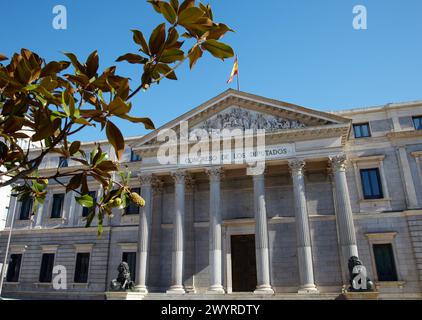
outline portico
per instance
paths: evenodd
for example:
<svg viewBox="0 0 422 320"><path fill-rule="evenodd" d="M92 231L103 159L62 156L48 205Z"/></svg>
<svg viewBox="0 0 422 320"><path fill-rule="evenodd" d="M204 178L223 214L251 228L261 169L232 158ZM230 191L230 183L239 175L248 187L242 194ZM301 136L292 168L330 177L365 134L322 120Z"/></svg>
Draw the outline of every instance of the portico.
<svg viewBox="0 0 422 320"><path fill-rule="evenodd" d="M294 203L291 220L294 224L296 232L296 250L299 284L297 290L299 294L319 293L314 275L313 252L307 205L306 184L306 177L309 172L333 172L335 183L333 188L337 226L340 237L339 242L343 255L342 259L345 266L350 255L357 255L356 239L348 192L347 182L344 172L346 160L343 154L321 158L293 158L268 162L265 171L260 175L246 176L246 169L238 166L216 166L204 168L185 168L156 174L142 173L141 178L143 195L150 198L151 180L167 181L169 188L174 188L174 212L172 212L171 277L167 292L169 294L186 294L184 280L194 275L186 274L186 247L185 222L186 181L188 177L199 184L207 181L209 201L209 219L206 223L194 222L198 228L206 228L209 236L208 240L209 282L205 293L212 295L228 293L233 293L233 273L231 240L234 235L253 235L255 244L256 286L252 293L260 295L271 295L275 293L272 281L271 261L268 223L278 223L278 217L268 217L267 213L266 182L268 176L271 181L276 181L276 175L288 175ZM223 219L223 207L225 207L223 193L230 192L230 182L240 176L251 189L253 212L253 217L227 220ZM147 279L145 261L148 261L147 234L151 228L149 214L155 208L145 207L141 213L141 220L139 232L141 243L141 251L139 269L139 284L140 292L147 293L145 279Z"/></svg>

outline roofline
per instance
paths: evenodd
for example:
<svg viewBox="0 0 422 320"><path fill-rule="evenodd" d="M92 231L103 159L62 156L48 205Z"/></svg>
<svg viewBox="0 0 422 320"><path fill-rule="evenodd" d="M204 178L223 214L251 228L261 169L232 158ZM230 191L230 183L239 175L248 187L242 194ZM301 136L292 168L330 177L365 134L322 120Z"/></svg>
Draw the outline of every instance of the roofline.
<svg viewBox="0 0 422 320"><path fill-rule="evenodd" d="M390 103L383 105L365 107L361 107L343 110L335 111L329 111L329 113L340 115L349 115L361 113L367 113L378 112L393 109L398 109L411 107L418 106L422 106L422 100L413 100L415 101L402 102L394 103Z"/></svg>

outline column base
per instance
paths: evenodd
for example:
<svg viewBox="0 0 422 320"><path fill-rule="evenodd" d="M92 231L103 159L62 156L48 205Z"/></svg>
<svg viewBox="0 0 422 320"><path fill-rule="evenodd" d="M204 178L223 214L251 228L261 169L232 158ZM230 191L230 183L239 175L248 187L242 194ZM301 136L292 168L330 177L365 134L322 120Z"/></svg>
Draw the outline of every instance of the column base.
<svg viewBox="0 0 422 320"><path fill-rule="evenodd" d="M254 294L261 294L272 295L274 294L274 290L268 285L264 285L260 286L257 286L256 291L255 289Z"/></svg>
<svg viewBox="0 0 422 320"><path fill-rule="evenodd" d="M207 290L206 294L224 294L226 293L224 289L221 285L216 285L209 287Z"/></svg>
<svg viewBox="0 0 422 320"><path fill-rule="evenodd" d="M138 285L140 286L135 286L134 289L134 291L142 294L148 294L148 290L146 286L142 285Z"/></svg>
<svg viewBox="0 0 422 320"><path fill-rule="evenodd" d="M169 288L166 292L168 294L176 294L181 295L186 294L186 292L183 286L176 285L178 286L173 286Z"/></svg>
<svg viewBox="0 0 422 320"><path fill-rule="evenodd" d="M316 286L311 284L312 285L307 285L303 286L298 290L298 294L318 294L319 292L319 291Z"/></svg>

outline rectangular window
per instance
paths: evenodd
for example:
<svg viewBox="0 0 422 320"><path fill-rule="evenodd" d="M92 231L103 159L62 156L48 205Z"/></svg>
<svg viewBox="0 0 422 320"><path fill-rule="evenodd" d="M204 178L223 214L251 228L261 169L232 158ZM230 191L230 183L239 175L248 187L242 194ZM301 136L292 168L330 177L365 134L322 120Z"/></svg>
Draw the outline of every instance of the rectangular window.
<svg viewBox="0 0 422 320"><path fill-rule="evenodd" d="M415 116L417 117L413 117L413 123L416 131L417 130L422 130L422 116Z"/></svg>
<svg viewBox="0 0 422 320"><path fill-rule="evenodd" d="M124 252L122 256L122 261L128 263L132 281L135 281L136 275L136 252Z"/></svg>
<svg viewBox="0 0 422 320"><path fill-rule="evenodd" d="M398 278L395 264L392 244L374 244L373 249L376 266L378 278L378 281L398 281Z"/></svg>
<svg viewBox="0 0 422 320"><path fill-rule="evenodd" d="M355 138L361 138L370 137L371 135L370 130L369 123L364 123L362 124L355 124L353 125Z"/></svg>
<svg viewBox="0 0 422 320"><path fill-rule="evenodd" d="M22 254L11 254L7 271L6 280L8 282L18 282L19 280L20 269L21 269Z"/></svg>
<svg viewBox="0 0 422 320"><path fill-rule="evenodd" d="M135 204L132 202L130 202L130 203L126 209L126 215L134 215L139 214L139 206ZM140 188L134 188L133 187L132 192L136 192L136 193L140 194Z"/></svg>
<svg viewBox="0 0 422 320"><path fill-rule="evenodd" d="M132 150L131 151L131 162L136 162L141 160L141 157Z"/></svg>
<svg viewBox="0 0 422 320"><path fill-rule="evenodd" d="M364 169L360 170L364 199L382 199L383 197L383 192L382 187L379 170L378 168L373 168L375 169Z"/></svg>
<svg viewBox="0 0 422 320"><path fill-rule="evenodd" d="M74 279L74 283L87 283L88 281L89 263L90 257L90 253L77 253L75 270Z"/></svg>
<svg viewBox="0 0 422 320"><path fill-rule="evenodd" d="M53 197L53 201L51 214L51 218L60 218L62 212L65 195L66 194L54 194Z"/></svg>
<svg viewBox="0 0 422 320"><path fill-rule="evenodd" d="M21 220L29 220L33 206L33 198L27 197L21 203L20 213L19 218Z"/></svg>
<svg viewBox="0 0 422 320"><path fill-rule="evenodd" d="M63 168L68 167L68 159L65 157L60 157L59 160L59 168Z"/></svg>
<svg viewBox="0 0 422 320"><path fill-rule="evenodd" d="M94 211L95 209L95 205L94 207L88 208L84 207L82 211L82 217L87 217L93 209ZM93 199L95 204L96 200L96 192L94 191L90 191L89 193L89 197L90 195Z"/></svg>
<svg viewBox="0 0 422 320"><path fill-rule="evenodd" d="M42 255L41 270L40 268L39 282L42 283L48 283L52 281L52 270L53 272L55 254L51 253L46 253Z"/></svg>

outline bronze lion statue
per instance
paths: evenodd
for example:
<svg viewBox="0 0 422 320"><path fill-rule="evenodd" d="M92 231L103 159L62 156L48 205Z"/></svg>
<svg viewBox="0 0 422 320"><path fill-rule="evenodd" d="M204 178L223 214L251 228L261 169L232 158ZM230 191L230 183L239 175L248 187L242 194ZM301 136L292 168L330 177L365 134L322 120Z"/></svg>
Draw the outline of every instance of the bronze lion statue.
<svg viewBox="0 0 422 320"><path fill-rule="evenodd" d="M349 273L350 279L350 286L349 291L354 292L369 292L374 291L374 284L367 275L366 269L363 265L359 258L354 256L349 259L348 264Z"/></svg>
<svg viewBox="0 0 422 320"><path fill-rule="evenodd" d="M131 276L129 266L126 262L121 262L117 268L118 272L118 278L111 281L111 290L116 291L133 290L135 286L135 283L131 280Z"/></svg>

